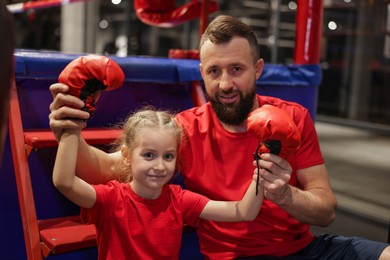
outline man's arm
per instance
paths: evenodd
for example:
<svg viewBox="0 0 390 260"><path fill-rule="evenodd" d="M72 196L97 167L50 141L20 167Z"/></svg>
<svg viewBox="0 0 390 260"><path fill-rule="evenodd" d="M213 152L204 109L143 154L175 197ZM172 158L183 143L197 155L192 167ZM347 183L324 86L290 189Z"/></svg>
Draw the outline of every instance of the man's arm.
<svg viewBox="0 0 390 260"><path fill-rule="evenodd" d="M335 211L337 203L329 182L327 170L324 164L296 171L298 180L301 186L301 190L295 187L289 186L285 194L286 195L285 200L280 202L279 206L280 206L300 221L306 223L325 227L332 223L335 218Z"/></svg>
<svg viewBox="0 0 390 260"><path fill-rule="evenodd" d="M94 184L105 183L112 179L116 179L120 176L122 167L121 163L122 163L120 151L113 153L107 153L101 150L89 145L80 136L79 142L79 146L76 169L76 173L78 177L89 183Z"/></svg>
<svg viewBox="0 0 390 260"><path fill-rule="evenodd" d="M291 166L283 158L269 154L261 154L260 167L263 168L260 172L262 178L260 183L264 187L265 197L278 205L301 222L324 227L329 225L333 221L335 217L336 199L331 189L327 170L324 164L319 165L296 171L299 188L289 185L291 170Z"/></svg>
<svg viewBox="0 0 390 260"><path fill-rule="evenodd" d="M85 121L89 118L90 114L88 112L80 110L85 104L79 99L73 96L66 94L69 89L67 85L57 83L50 86L50 90L53 97L53 101L50 105L50 110L51 112L49 116L50 126L58 141L64 129L83 129L86 125ZM120 173L120 154L118 153L109 154L87 144L80 135L79 140L79 144L76 169L77 176L91 184L98 183L104 183L111 179L116 178Z"/></svg>

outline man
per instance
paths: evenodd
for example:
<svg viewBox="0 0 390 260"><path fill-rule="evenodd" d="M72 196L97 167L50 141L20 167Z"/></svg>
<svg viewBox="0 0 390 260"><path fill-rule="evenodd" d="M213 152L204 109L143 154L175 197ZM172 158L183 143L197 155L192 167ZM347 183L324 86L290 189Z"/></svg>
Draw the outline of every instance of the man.
<svg viewBox="0 0 390 260"><path fill-rule="evenodd" d="M300 105L275 98L256 95L255 82L260 77L264 63L260 57L259 48L255 35L251 28L237 19L229 16L219 16L208 26L200 42L200 68L209 101L206 105L179 113L176 117L178 121L185 129L188 139L182 147L181 156L185 181L187 188L213 199L235 200L242 197L253 170L253 154L259 142L246 131L246 120L250 112L265 104L271 104L284 110L292 117L300 132L303 141L298 151L286 159L267 153L262 154L259 164L261 180L265 197L259 216L253 222L225 223L201 221L196 226L199 237L202 252L208 259L228 259L249 257L253 259L260 259L264 256L299 258L300 256L311 257L306 259L342 259L370 258L375 259L389 257L390 247L386 244L360 239L325 235L315 238L309 231L310 225L327 226L332 222L335 216L336 201L329 184L328 175L321 153L314 125L307 110ZM51 105L50 125L57 138L64 128L84 128L84 122L70 121L65 118L75 118L88 119L89 115L73 107L82 108L83 102L66 94L67 86L53 83L51 89L54 99ZM80 140L81 144L77 161L84 163L78 165L79 175L89 181L105 181L118 174L117 154L107 154L87 145L84 140Z"/></svg>

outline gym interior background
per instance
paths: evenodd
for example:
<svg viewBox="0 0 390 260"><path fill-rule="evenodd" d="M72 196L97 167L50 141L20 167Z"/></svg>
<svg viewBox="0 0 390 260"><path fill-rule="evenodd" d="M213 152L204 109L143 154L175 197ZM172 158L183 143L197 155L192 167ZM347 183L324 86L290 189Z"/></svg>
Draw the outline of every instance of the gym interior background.
<svg viewBox="0 0 390 260"><path fill-rule="evenodd" d="M390 0L323 0L323 30L321 44L320 64L322 69L322 80L319 88L317 112L316 118L320 140L330 173L332 185L341 206L336 223L329 230L346 235L360 235L372 239L384 241L389 238L388 228L390 212L390 166L387 158L390 154L390 71ZM197 49L199 39L199 18L172 28L157 28L142 23L135 15L133 0L94 0L13 13L15 28L16 48L59 51L69 53L96 53L123 56L137 55L167 57L169 49ZM221 13L232 15L251 25L256 32L260 44L261 54L266 63L292 64L295 45L295 16L297 8L296 0L218 0L220 10L209 15L210 19ZM343 156L335 155L341 149L350 147ZM186 3L190 0L176 0L177 7ZM6 0L8 6L22 1ZM375 154L379 152L382 159L379 164ZM362 157L356 155L357 150L364 152ZM352 127L346 129L338 126ZM314 232L323 232L319 229ZM367 202L362 206L361 202Z"/></svg>
<svg viewBox="0 0 390 260"><path fill-rule="evenodd" d="M324 0L323 27L323 34L321 46L321 61L323 76L318 99L318 116L325 115L327 120L335 120L363 127L369 127L383 131L390 129L390 5L388 0ZM14 14L16 33L16 47L21 48L70 52L103 53L121 56L134 55L167 56L169 49L196 49L199 38L199 20L196 19L173 28L158 28L141 23L135 14L132 0L122 0L102 1L96 0L21 12ZM253 27L257 34L265 61L271 63L292 63L294 46L296 2L292 0L250 0L243 1L219 0L220 11L210 14L210 19L221 13L235 15ZM177 0L177 7L189 1ZM8 4L19 2L7 0Z"/></svg>

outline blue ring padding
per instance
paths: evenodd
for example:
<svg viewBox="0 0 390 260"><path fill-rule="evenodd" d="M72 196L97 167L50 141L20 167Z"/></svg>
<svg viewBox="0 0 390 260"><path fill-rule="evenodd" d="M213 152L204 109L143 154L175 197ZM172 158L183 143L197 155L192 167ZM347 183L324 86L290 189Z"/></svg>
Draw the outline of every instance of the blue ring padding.
<svg viewBox="0 0 390 260"><path fill-rule="evenodd" d="M110 127L123 120L130 112L137 108L145 102L158 108L172 109L176 112L193 106L191 95L191 81L201 80L198 60L190 60L146 57L131 57L121 58L109 56L121 66L127 76L124 86L114 91L108 91L101 96L98 103L97 109L88 121L88 127ZM69 62L78 57L85 54L66 54L58 52L22 50L15 50L15 73L21 112L24 129L49 129L49 106L52 99L49 89L50 84L57 82L58 75ZM259 94L273 96L300 103L309 109L313 118L315 114L318 87L321 79L321 71L319 65L284 65L266 64L261 77L257 82L258 86L257 90ZM13 235L0 237L0 250L4 259L24 259L26 255L16 188L15 183L9 138L7 138L0 170L0 198L7 198L0 201L0 229L5 234ZM54 189L51 177L56 151L55 147L32 152L29 157L29 163L32 179L37 217L41 219L78 214L79 208L65 198ZM194 258L199 252L196 233L184 234L182 245L183 259ZM96 259L96 249L91 249L55 256L55 259Z"/></svg>
<svg viewBox="0 0 390 260"><path fill-rule="evenodd" d="M125 73L127 82L152 82L167 83L188 82L196 80L202 80L199 68L199 60L179 59L172 59L160 57L147 57L131 56L122 58L114 56L108 56L119 64ZM16 77L21 78L26 77L28 78L57 79L60 73L68 63L80 56L85 54L66 54L58 52L22 50L15 50L15 57L16 64L15 71ZM318 64L306 65L265 64L262 75L257 82L258 86L266 85L312 87L320 85L322 76L321 69Z"/></svg>

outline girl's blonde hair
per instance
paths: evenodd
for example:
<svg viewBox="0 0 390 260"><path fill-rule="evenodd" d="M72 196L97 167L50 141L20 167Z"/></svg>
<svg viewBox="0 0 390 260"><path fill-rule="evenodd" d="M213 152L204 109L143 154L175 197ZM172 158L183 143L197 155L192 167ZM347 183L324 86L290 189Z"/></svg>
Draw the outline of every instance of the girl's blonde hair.
<svg viewBox="0 0 390 260"><path fill-rule="evenodd" d="M121 139L118 140L117 144L117 151L123 146L125 146L129 154L137 147L139 138L138 139L138 135L142 132L143 129L162 129L166 131L170 131L176 138L177 144L177 150L179 151L180 147L180 143L182 136L182 129L177 123L174 117L174 114L169 111L165 110L158 110L152 107L148 106L141 109L129 115L122 125L123 133ZM120 176L119 180L124 182L128 182L132 180L131 171L128 167L123 164L122 167L123 176Z"/></svg>

